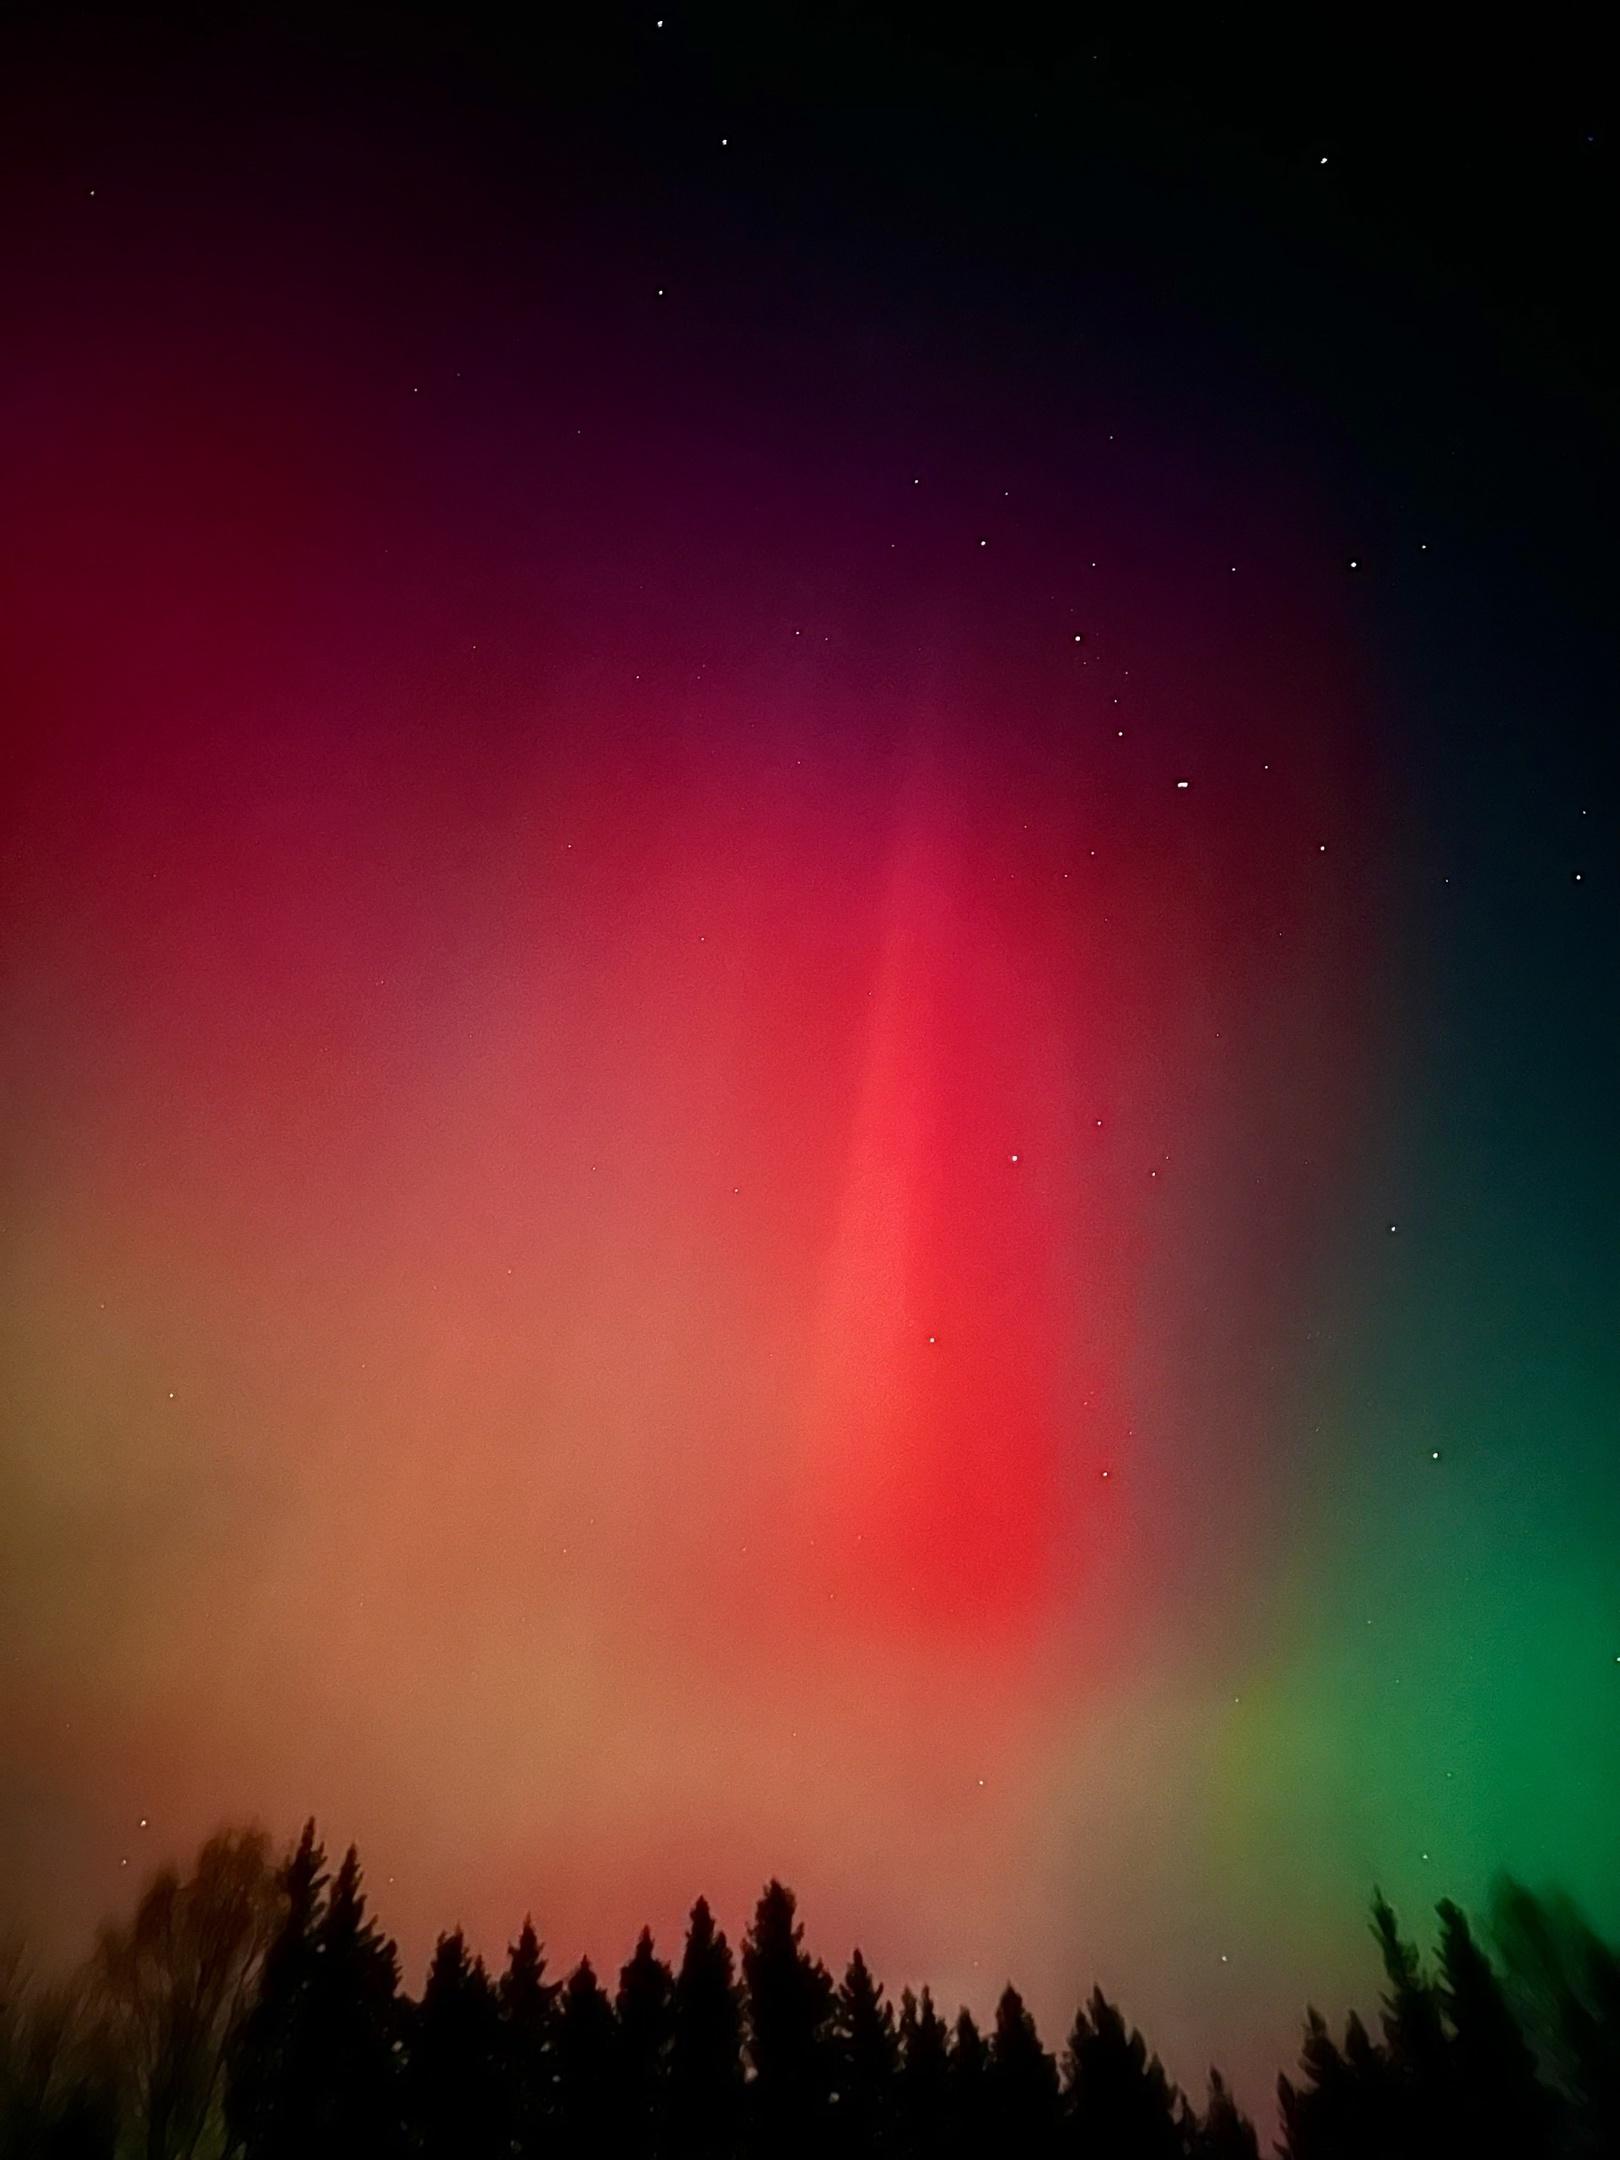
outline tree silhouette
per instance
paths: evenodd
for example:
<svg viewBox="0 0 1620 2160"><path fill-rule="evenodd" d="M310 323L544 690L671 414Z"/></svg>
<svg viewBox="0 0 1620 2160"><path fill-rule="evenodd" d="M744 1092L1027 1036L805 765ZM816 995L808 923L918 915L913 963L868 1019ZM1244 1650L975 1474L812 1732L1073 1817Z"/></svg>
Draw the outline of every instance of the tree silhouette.
<svg viewBox="0 0 1620 2160"><path fill-rule="evenodd" d="M1216 2070L1200 2117L1116 2007L1095 1989L1075 2017L1061 2079L1016 1988L1004 1989L988 2042L966 2008L949 2034L927 1990L903 1993L898 2018L859 1949L837 1988L805 1949L792 1893L768 1884L745 1941L746 1992L705 1900L694 1905L676 1977L644 1928L610 2001L587 1958L557 1990L527 1918L495 1984L458 1929L438 1939L417 2004L400 1997L395 1948L368 1916L354 1848L330 1880L313 1821L273 1876L258 1833L223 1833L204 1847L189 1879L169 1868L146 1886L128 1923L106 1927L73 1985L36 1987L17 1953L0 1948L0 2160L689 2160L1252 2160L1260 2142ZM1381 1896L1371 1910L1385 1976L1377 2038L1353 2011L1338 2042L1314 2007L1307 2013L1298 2075L1278 2079L1282 2160L1620 2160L1620 1957L1568 1903L1508 1885L1494 1899L1495 1963L1456 1904L1439 1904L1438 1964L1432 1977Z"/></svg>
<svg viewBox="0 0 1620 2160"><path fill-rule="evenodd" d="M31 2160L113 2160L119 2138L120 2100L117 2058L105 2052L86 1989L78 1984L41 1987L34 1982L19 1940L0 1944L0 2154Z"/></svg>
<svg viewBox="0 0 1620 2160"><path fill-rule="evenodd" d="M268 1839L261 1830L224 1831L204 1844L188 1879L166 1867L148 1882L129 1924L103 1927L92 1962L91 1984L126 2086L122 2107L126 2140L147 2160L184 2160L221 2140L226 2062L256 1989L261 1962L280 1918L280 1897Z"/></svg>
<svg viewBox="0 0 1620 2160"><path fill-rule="evenodd" d="M1208 2100L1202 2119L1195 2125L1189 2143L1191 2160L1259 2160L1258 2138L1254 2127L1238 2108L1218 2069L1212 2067L1210 2071Z"/></svg>
<svg viewBox="0 0 1620 2160"><path fill-rule="evenodd" d="M1620 1956L1597 1937L1567 1899L1539 1897L1517 1882L1505 1878L1492 1892L1491 1930L1506 1972L1506 1991L1516 2020L1562 2105L1564 2143L1577 2160L1590 2160L1620 2152Z"/></svg>
<svg viewBox="0 0 1620 2160"><path fill-rule="evenodd" d="M1305 2082L1297 2086L1285 2076L1279 2077L1278 2091L1287 2160L1361 2160L1369 2153L1394 2151L1403 2116L1393 2070L1384 2051L1374 2042L1357 2014L1349 2016L1343 2051L1333 2043L1321 2014L1313 2008L1308 2010L1300 2063Z"/></svg>
<svg viewBox="0 0 1620 2160"><path fill-rule="evenodd" d="M1178 2121L1176 2092L1138 2030L1127 2028L1121 2012L1097 1988L1076 2016L1065 2057L1065 2110L1072 2150L1099 2160L1177 2160L1185 2143Z"/></svg>
<svg viewBox="0 0 1620 2160"><path fill-rule="evenodd" d="M412 2021L407 2069L407 2091L413 2150L425 2160L500 2160L509 2140L502 2062L502 2025L497 1994L480 1959L470 1956L460 1929L439 1938L419 2006Z"/></svg>
<svg viewBox="0 0 1620 2160"><path fill-rule="evenodd" d="M787 2160L819 2151L825 2140L835 2069L833 2029L834 1987L824 1967L805 1953L793 1893L774 1879L761 1895L741 1953L746 1996L748 2054L753 2073L750 2095L750 2126L758 2149Z"/></svg>
<svg viewBox="0 0 1620 2160"><path fill-rule="evenodd" d="M301 2084L309 2069L305 2039L317 1960L316 1930L323 1908L326 1882L325 1857L313 1819L307 1821L297 1846L279 1874L283 1917L263 1959L255 2000L238 2028L227 2065L225 2112L230 2138L249 2160L296 2160L310 2104Z"/></svg>
<svg viewBox="0 0 1620 2160"><path fill-rule="evenodd" d="M1054 2148L1058 2114L1058 2076L1054 2060L1042 2045L1033 2020L1016 1989L1008 1984L999 1999L989 2049L987 2076L988 2098L997 2132L1010 2152L1032 2156L1050 2153Z"/></svg>
<svg viewBox="0 0 1620 2160"><path fill-rule="evenodd" d="M741 2007L731 1952L724 1933L716 1929L707 1901L700 1898L693 1908L676 1985L668 2089L667 2150L672 2160L729 2160L739 2147L743 2092Z"/></svg>
<svg viewBox="0 0 1620 2160"><path fill-rule="evenodd" d="M557 2152L569 2160L621 2150L617 2034L612 2006L587 1957L569 1974L560 1995L557 2033L558 2095Z"/></svg>
<svg viewBox="0 0 1620 2160"><path fill-rule="evenodd" d="M1578 1915L1571 1915L1575 1976L1561 1993L1561 2022L1566 2056L1572 2064L1571 2091L1582 2127L1580 2147L1583 2153L1612 2155L1620 2150L1620 1952L1598 1938Z"/></svg>
<svg viewBox="0 0 1620 2160"><path fill-rule="evenodd" d="M859 2156L885 2156L897 2150L899 2046L893 2010L858 1949L853 1954L837 1996L834 2020L838 2055L834 2141L839 2152Z"/></svg>
<svg viewBox="0 0 1620 2160"><path fill-rule="evenodd" d="M545 1958L531 1919L526 1917L516 1941L509 1946L508 1963L497 1984L506 2147L515 2160L542 2160L555 2110L555 2005L558 1989L545 1980Z"/></svg>
<svg viewBox="0 0 1620 2160"><path fill-rule="evenodd" d="M1474 1940L1467 1918L1452 1901L1439 1903L1441 2000L1453 2033L1453 2082L1461 2124L1462 2144L1472 2160L1540 2160L1552 2150L1553 2114L1551 2096L1540 2080L1533 2054L1516 2024L1495 1971Z"/></svg>
<svg viewBox="0 0 1620 2160"><path fill-rule="evenodd" d="M304 2036L313 2056L316 2135L305 2150L340 2160L363 2148L382 2160L404 2149L400 2085L402 2025L397 1951L367 1914L357 1851L351 1844L332 1883L325 1911L316 1927L316 1960L309 2032Z"/></svg>
<svg viewBox="0 0 1620 2160"><path fill-rule="evenodd" d="M650 1930L643 1927L631 1959L621 1969L615 2007L618 2023L626 2150L636 2160L645 2160L660 2149L663 2128L665 2086L674 2036L674 1977L668 1964L657 1956Z"/></svg>
<svg viewBox="0 0 1620 2160"><path fill-rule="evenodd" d="M264 1961L258 2000L245 2022L226 2102L231 2131L248 2160L346 2160L359 2150L378 2160L395 2160L405 2149L401 2086L402 2018L395 1947L366 1915L358 1856L352 1845L322 1901L324 1858L310 1822L283 1876L286 1918Z"/></svg>
<svg viewBox="0 0 1620 2160"><path fill-rule="evenodd" d="M935 2009L930 1990L925 1986L917 1996L908 1989L903 1992L898 2029L900 2060L898 2087L898 2147L907 2160L937 2160L945 2149L950 2106L950 2060L947 2028Z"/></svg>
<svg viewBox="0 0 1620 2160"><path fill-rule="evenodd" d="M959 2012L952 2033L948 2070L949 2112L946 2147L950 2160L968 2160L987 2151L992 2122L989 2082L989 2049L971 2013L964 2007Z"/></svg>
<svg viewBox="0 0 1620 2160"><path fill-rule="evenodd" d="M1401 1937L1395 1914L1381 1894L1374 1893L1371 1927L1379 1946L1388 1984L1382 2003L1382 2022L1392 2079L1395 2105L1387 2133L1392 2139L1389 2151L1420 2160L1458 2143L1451 2095L1449 2049L1437 1988L1425 1974L1416 1947Z"/></svg>

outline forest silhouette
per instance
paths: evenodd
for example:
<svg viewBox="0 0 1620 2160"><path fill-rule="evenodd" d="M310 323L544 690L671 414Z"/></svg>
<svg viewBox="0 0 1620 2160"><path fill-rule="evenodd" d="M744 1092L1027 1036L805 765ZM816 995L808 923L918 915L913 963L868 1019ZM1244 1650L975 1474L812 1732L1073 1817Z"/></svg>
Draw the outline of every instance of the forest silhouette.
<svg viewBox="0 0 1620 2160"><path fill-rule="evenodd" d="M585 1960L557 1979L527 1918L494 1974L455 1930L439 1937L419 1997L405 1993L397 1951L369 1912L356 1850L331 1867L312 1821L279 1864L262 1830L223 1830L204 1845L188 1875L167 1868L148 1882L129 1921L106 1924L82 1969L65 1982L36 1980L18 1948L0 1960L0 2154L7 2160L810 2160L1257 2160L1262 2141L1215 2069L1199 2105L1176 2088L1143 2037L1099 1990L1079 2007L1060 2055L1048 2049L1016 1988L1006 1986L987 2031L964 2009L948 2021L925 1988L892 2001L857 1949L840 1980L806 1950L792 1891L769 1882L736 1954L703 1898L694 1905L678 1958L666 1962L646 1929L614 1979ZM1370 1914L1386 1980L1375 2020L1350 2015L1341 2039L1309 2008L1298 2070L1278 2078L1278 2153L1289 2160L1613 2160L1620 2152L1620 1956L1569 1903L1504 1882L1493 1896L1490 1955L1460 1908L1442 1900L1431 1963L1376 1894Z"/></svg>

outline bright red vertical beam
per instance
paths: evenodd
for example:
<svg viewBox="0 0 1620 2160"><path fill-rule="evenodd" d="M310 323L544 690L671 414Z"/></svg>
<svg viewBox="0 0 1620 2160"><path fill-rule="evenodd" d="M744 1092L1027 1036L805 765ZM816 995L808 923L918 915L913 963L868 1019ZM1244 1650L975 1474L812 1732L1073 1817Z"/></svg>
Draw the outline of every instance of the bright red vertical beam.
<svg viewBox="0 0 1620 2160"><path fill-rule="evenodd" d="M1040 989L1027 986L1027 957L1010 952L1001 917L984 903L958 829L938 798L916 800L903 814L891 871L864 1055L826 1271L809 1455L825 1566L814 1570L889 1629L964 1628L982 1644L1034 1622L1054 1530L1052 1440L1056 1250L1049 1193L1041 1189L1041 1139L1060 1122L1039 1015Z"/></svg>

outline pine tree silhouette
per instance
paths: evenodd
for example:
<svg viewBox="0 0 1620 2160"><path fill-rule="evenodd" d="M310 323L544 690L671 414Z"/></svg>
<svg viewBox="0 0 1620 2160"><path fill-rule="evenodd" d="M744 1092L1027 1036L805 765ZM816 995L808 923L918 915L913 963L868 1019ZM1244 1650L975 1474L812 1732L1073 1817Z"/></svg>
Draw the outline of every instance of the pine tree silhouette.
<svg viewBox="0 0 1620 2160"><path fill-rule="evenodd" d="M1074 2020L1061 2081L1017 1990L1004 1990L988 2044L965 2008L949 2036L927 1991L903 1993L898 2020L858 1949L837 1989L805 1950L792 1895L774 1881L761 1898L746 1943L747 1997L706 1901L695 1904L675 1979L644 1928L610 2002L587 1959L558 1991L527 1919L496 1986L458 1931L439 1937L418 2005L400 1998L396 1950L368 1915L353 1847L332 1879L312 1821L268 1889L261 1846L233 1832L209 1843L222 1871L158 1875L126 1929L108 1929L76 1986L32 1991L23 1967L0 1947L0 2160L598 2160L1091 2160L1258 2160L1258 2139L1215 2070L1201 2118L1113 2004L1095 1990ZM1371 1909L1386 1979L1378 2040L1352 2011L1339 2044L1316 2009L1307 2012L1298 2076L1278 2078L1283 2160L1620 2160L1620 1959L1567 1901L1508 1885L1495 1896L1495 1964L1456 1904L1441 1902L1438 1975L1432 1978L1381 1896ZM223 2111L206 2098L221 2035L229 2035Z"/></svg>
<svg viewBox="0 0 1620 2160"><path fill-rule="evenodd" d="M460 1929L439 1937L421 2000L411 2021L407 2092L413 2150L424 2160L499 2160L510 2144L502 2072L502 2031L498 1998L481 1960L470 1956Z"/></svg>
<svg viewBox="0 0 1620 2160"><path fill-rule="evenodd" d="M1609 2160L1620 2151L1620 1953L1601 1941L1566 1898L1540 1898L1518 1883L1506 1878L1492 1892L1492 1932L1506 1964L1515 2017L1557 2093L1565 2119L1565 2141L1573 2160Z"/></svg>
<svg viewBox="0 0 1620 2160"><path fill-rule="evenodd" d="M1452 2102L1449 2051L1437 1988L1425 1974L1416 1946L1401 1937L1395 1914L1380 1892L1374 1894L1371 1929L1379 1946L1388 1984L1382 2003L1382 2023L1392 2079L1394 2109L1387 2134L1392 2138L1391 2153L1421 2160L1457 2145L1458 2131Z"/></svg>
<svg viewBox="0 0 1620 2160"><path fill-rule="evenodd" d="M1258 2138L1254 2127L1238 2108L1218 2069L1212 2067L1210 2071L1208 2100L1202 2119L1194 2126L1188 2145L1192 2160L1259 2160Z"/></svg>
<svg viewBox="0 0 1620 2160"><path fill-rule="evenodd" d="M1058 2074L1053 2058L1043 2047L1032 2018L1016 1989L1009 1984L999 1999L989 2050L987 2086L995 2131L1007 2152L1034 2159L1054 2151L1058 2116Z"/></svg>
<svg viewBox="0 0 1620 2160"><path fill-rule="evenodd" d="M836 2062L833 2031L834 1987L824 1967L804 1952L793 1893L774 1879L762 1893L741 1953L746 1996L748 2053L753 2072L750 2090L750 2123L757 2150L779 2160L794 2160L820 2152L826 2139Z"/></svg>
<svg viewBox="0 0 1620 2160"><path fill-rule="evenodd" d="M674 1978L669 1965L657 1956L650 1930L643 1927L632 1958L621 1969L615 2007L618 2022L626 2149L634 2160L646 2160L660 2149L665 2111L665 2088L674 2035Z"/></svg>
<svg viewBox="0 0 1620 2160"><path fill-rule="evenodd" d="M226 2119L247 2160L346 2160L358 2150L377 2160L394 2160L406 2149L401 2088L403 2013L395 1948L366 1916L358 1855L351 1846L323 1900L324 1858L311 1821L283 1875L287 1917L266 1957L256 2004L244 2023L227 2098Z"/></svg>
<svg viewBox="0 0 1620 2160"><path fill-rule="evenodd" d="M1572 2030L1575 2073L1573 2088L1584 2128L1584 2154L1620 2154L1620 1952L1597 1937L1577 1916L1576 1933L1579 1970L1578 1983L1564 1994L1564 2021Z"/></svg>
<svg viewBox="0 0 1620 2160"><path fill-rule="evenodd" d="M1285 2076L1278 2077L1278 2090L1286 2160L1362 2160L1370 2153L1395 2152L1405 2117L1391 2064L1355 2013L1348 2018L1344 2050L1335 2045L1319 2012L1312 2008L1308 2012L1300 2063L1306 2082L1297 2086Z"/></svg>
<svg viewBox="0 0 1620 2160"><path fill-rule="evenodd" d="M893 2010L858 1949L853 1954L837 1997L834 2016L838 2058L832 2143L839 2152L874 2160L894 2153L898 2146L898 2080L900 2053Z"/></svg>
<svg viewBox="0 0 1620 2160"><path fill-rule="evenodd" d="M317 1962L316 1929L323 1911L326 1884L325 1855L311 1818L280 1875L284 1917L264 1957L255 2000L239 2027L227 2065L225 2116L231 2142L250 2160L297 2160L311 2103L300 2083L310 2068L303 2045Z"/></svg>
<svg viewBox="0 0 1620 2160"><path fill-rule="evenodd" d="M545 1958L531 1919L526 1916L517 1940L509 1946L508 1963L497 1985L507 2150L514 2160L541 2160L547 2149L555 2110L555 2006L558 1988L545 1980Z"/></svg>
<svg viewBox="0 0 1620 2160"><path fill-rule="evenodd" d="M970 2011L961 2008L953 2028L948 2067L949 2113L946 2150L951 2160L978 2160L999 2150L992 2139L993 2122L989 2077L989 2049Z"/></svg>
<svg viewBox="0 0 1620 2160"><path fill-rule="evenodd" d="M1097 1989L1076 2016L1065 2058L1065 2111L1070 2149L1098 2160L1178 2160L1184 2141L1178 2117L1178 2095L1137 2029L1127 2029L1121 2012Z"/></svg>
<svg viewBox="0 0 1620 2160"><path fill-rule="evenodd" d="M948 2033L934 2006L930 1991L925 1986L918 1996L908 1989L902 1994L898 2033L900 2064L898 2084L898 2147L907 2160L937 2160L944 2153L950 2106L949 2086L950 2072Z"/></svg>
<svg viewBox="0 0 1620 2160"><path fill-rule="evenodd" d="M556 2149L561 2160L591 2160L591 2156L622 2150L622 2090L618 2076L617 2028L612 2006L587 1957L569 1974L561 1993L557 2026L558 2104Z"/></svg>
<svg viewBox="0 0 1620 2160"><path fill-rule="evenodd" d="M357 1851L351 1844L335 1876L314 1936L315 1959L305 2018L296 2030L304 2067L294 2076L307 2101L305 2152L311 2160L347 2160L361 2150L379 2160L393 2160L405 2147L401 2086L403 2019L396 1948L367 1915Z"/></svg>
<svg viewBox="0 0 1620 2160"><path fill-rule="evenodd" d="M1551 2152L1554 2121L1551 2095L1540 2080L1533 2055L1511 2013L1497 1975L1474 1940L1467 1918L1452 1901L1439 1904L1441 2001L1453 2032L1454 2087L1460 2116L1461 2146L1473 2160L1542 2160Z"/></svg>
<svg viewBox="0 0 1620 2160"><path fill-rule="evenodd" d="M739 2149L743 2091L741 2006L730 1948L723 1932L716 1929L708 1904L701 1897L693 1908L676 1985L668 2090L668 2124L665 2148L671 2160L731 2160Z"/></svg>

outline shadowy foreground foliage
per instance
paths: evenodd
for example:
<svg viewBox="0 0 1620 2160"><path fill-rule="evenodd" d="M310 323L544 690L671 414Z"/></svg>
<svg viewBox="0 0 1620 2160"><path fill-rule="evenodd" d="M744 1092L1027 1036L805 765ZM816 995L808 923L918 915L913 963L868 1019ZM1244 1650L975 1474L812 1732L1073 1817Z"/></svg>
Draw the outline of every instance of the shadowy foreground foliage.
<svg viewBox="0 0 1620 2160"><path fill-rule="evenodd" d="M370 1916L354 1848L332 1869L312 1823L278 1866L261 1831L225 1831L205 1844L188 1878L166 1869L148 1884L129 1923L105 1927L83 1972L64 1985L37 1983L18 1950L0 1954L0 2160L695 2160L1259 2160L1258 2136L1214 2069L1201 2109L1178 2091L1141 2035L1099 1990L1079 2008L1059 2061L1010 1984L985 2032L965 2009L948 2023L926 1989L893 2003L858 1949L840 1980L805 1949L794 1895L778 1881L766 1886L737 1956L700 1898L673 1965L645 1930L613 1982L585 1960L556 1982L529 1919L493 1975L457 1930L438 1939L419 1998L403 1993L397 1951ZM1340 2039L1309 2009L1298 2074L1278 2079L1282 2160L1614 2160L1620 2153L1620 1957L1565 1904L1507 1885L1493 1914L1494 1962L1457 1905L1442 1901L1432 1966L1378 1896L1371 1915L1386 1982L1374 2026L1352 2012Z"/></svg>

